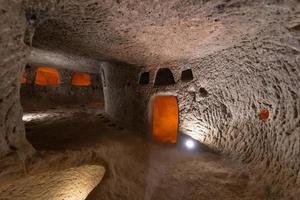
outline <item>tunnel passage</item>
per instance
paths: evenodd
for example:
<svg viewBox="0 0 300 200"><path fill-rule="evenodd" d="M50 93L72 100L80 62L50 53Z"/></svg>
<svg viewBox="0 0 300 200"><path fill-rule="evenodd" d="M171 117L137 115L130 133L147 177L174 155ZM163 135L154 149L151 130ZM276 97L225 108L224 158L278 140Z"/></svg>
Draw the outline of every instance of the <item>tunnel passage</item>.
<svg viewBox="0 0 300 200"><path fill-rule="evenodd" d="M176 143L177 139L178 121L178 105L176 96L156 96L154 99L153 103L152 112L152 137L154 141L161 142L165 142Z"/></svg>
<svg viewBox="0 0 300 200"><path fill-rule="evenodd" d="M72 76L72 85L79 86L90 86L91 84L91 78L89 74L80 72L74 72Z"/></svg>
<svg viewBox="0 0 300 200"><path fill-rule="evenodd" d="M59 85L60 83L60 79L59 72L55 69L48 67L39 67L36 72L35 79L35 84L43 86L48 86Z"/></svg>

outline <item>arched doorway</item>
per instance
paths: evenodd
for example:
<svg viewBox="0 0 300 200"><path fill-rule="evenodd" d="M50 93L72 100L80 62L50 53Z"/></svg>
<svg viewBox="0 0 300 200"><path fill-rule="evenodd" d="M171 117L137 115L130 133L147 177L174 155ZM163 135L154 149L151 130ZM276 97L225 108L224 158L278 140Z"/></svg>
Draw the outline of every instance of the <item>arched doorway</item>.
<svg viewBox="0 0 300 200"><path fill-rule="evenodd" d="M178 108L177 97L175 96L155 96L153 101L152 108L152 137L154 141L176 143L177 139L178 123Z"/></svg>

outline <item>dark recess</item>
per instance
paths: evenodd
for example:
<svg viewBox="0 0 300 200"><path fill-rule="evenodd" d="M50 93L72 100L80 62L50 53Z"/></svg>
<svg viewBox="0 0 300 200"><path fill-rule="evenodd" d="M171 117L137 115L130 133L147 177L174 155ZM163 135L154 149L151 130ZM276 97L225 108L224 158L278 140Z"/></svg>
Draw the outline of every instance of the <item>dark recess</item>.
<svg viewBox="0 0 300 200"><path fill-rule="evenodd" d="M203 97L207 97L209 93L208 92L206 89L201 87L199 90L200 96Z"/></svg>
<svg viewBox="0 0 300 200"><path fill-rule="evenodd" d="M139 81L140 86L141 85L145 85L149 83L149 72L145 72L141 73Z"/></svg>
<svg viewBox="0 0 300 200"><path fill-rule="evenodd" d="M161 68L157 71L154 85L157 86L162 86L175 84L175 81L172 73L170 69L168 68Z"/></svg>
<svg viewBox="0 0 300 200"><path fill-rule="evenodd" d="M25 67L25 69L30 69L31 67L28 63Z"/></svg>
<svg viewBox="0 0 300 200"><path fill-rule="evenodd" d="M193 78L193 73L191 69L187 69L187 70L182 71L181 76L181 80L186 82L189 81L193 80L194 76Z"/></svg>

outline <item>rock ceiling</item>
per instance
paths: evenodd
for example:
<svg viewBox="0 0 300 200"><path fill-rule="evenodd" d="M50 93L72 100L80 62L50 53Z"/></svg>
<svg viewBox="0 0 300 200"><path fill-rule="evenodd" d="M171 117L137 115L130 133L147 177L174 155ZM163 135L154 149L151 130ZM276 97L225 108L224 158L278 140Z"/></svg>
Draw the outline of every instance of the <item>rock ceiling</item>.
<svg viewBox="0 0 300 200"><path fill-rule="evenodd" d="M251 1L235 0L215 0L211 1L203 0L151 0L145 1L135 0L49 0L41 3L34 0L27 2L27 7L34 20L38 21L33 41L33 47L54 51L62 51L99 60L124 62L137 65L154 65L172 62L187 62L192 59L198 58L233 45L242 40L250 38L274 21L274 17L283 7L272 2L263 4L258 0Z"/></svg>

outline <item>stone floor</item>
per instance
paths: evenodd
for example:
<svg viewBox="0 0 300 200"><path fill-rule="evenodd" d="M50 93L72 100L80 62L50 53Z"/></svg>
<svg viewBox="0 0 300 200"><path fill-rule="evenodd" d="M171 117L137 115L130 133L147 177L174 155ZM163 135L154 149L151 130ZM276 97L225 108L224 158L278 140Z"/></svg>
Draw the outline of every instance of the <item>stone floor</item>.
<svg viewBox="0 0 300 200"><path fill-rule="evenodd" d="M253 181L243 167L227 158L205 150L198 146L195 150L188 150L179 145L161 144L151 143L143 134L125 129L112 122L104 113L102 109L96 108L96 106L82 106L80 107L54 107L50 109L40 109L25 111L23 119L26 124L27 138L37 150L37 155L26 163L27 175L33 175L46 170L80 166L86 164L98 164L106 167L106 172L102 181L88 196L87 200L115 200L119 199L142 200L183 200L207 200L212 199L216 200L267 199L265 191L253 189ZM0 183L7 177L13 177L17 180L24 176L19 176L21 170L17 167L13 170L4 170L0 175ZM0 200L1 198L1 186L0 188Z"/></svg>

